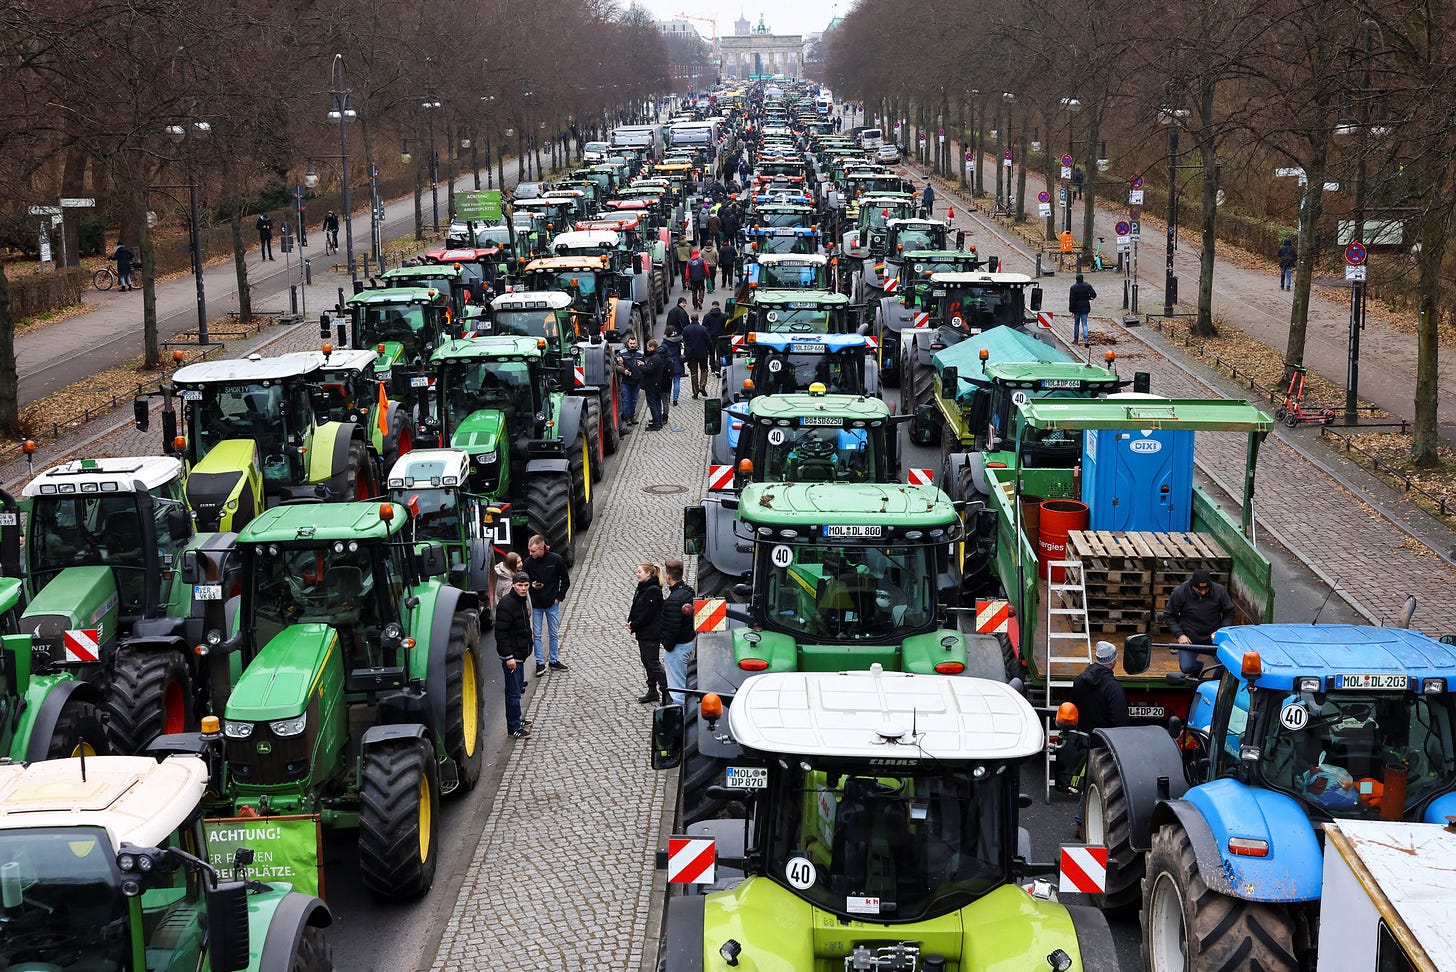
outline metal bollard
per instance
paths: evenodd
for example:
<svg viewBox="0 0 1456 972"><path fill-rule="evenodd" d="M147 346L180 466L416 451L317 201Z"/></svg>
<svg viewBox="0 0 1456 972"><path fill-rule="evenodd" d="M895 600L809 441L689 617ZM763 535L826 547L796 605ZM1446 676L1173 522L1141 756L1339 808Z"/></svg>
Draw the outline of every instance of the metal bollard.
<svg viewBox="0 0 1456 972"><path fill-rule="evenodd" d="M1130 308L1130 280L1124 279L1122 308Z"/></svg>
<svg viewBox="0 0 1456 972"><path fill-rule="evenodd" d="M1035 258L1035 277L1040 278L1042 275L1042 254L1038 252Z"/></svg>
<svg viewBox="0 0 1456 972"><path fill-rule="evenodd" d="M313 281L312 278L311 259L305 259L303 262L303 269L304 283L311 285Z"/></svg>
<svg viewBox="0 0 1456 972"><path fill-rule="evenodd" d="M290 313L294 315L298 315L298 294L296 285L290 284L289 289L289 293Z"/></svg>

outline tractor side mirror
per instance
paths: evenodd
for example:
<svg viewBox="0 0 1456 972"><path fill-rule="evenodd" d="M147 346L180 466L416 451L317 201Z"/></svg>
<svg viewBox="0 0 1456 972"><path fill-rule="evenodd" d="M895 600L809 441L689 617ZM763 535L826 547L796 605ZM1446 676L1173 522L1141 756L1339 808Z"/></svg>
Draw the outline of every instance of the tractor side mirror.
<svg viewBox="0 0 1456 972"><path fill-rule="evenodd" d="M174 444L178 434L178 414L174 409L164 408L161 413L162 417L162 434L165 451L170 452L174 451Z"/></svg>
<svg viewBox="0 0 1456 972"><path fill-rule="evenodd" d="M416 556L420 573L425 577L436 577L443 576L448 572L449 562L443 544L437 543L430 543L422 545Z"/></svg>
<svg viewBox="0 0 1456 972"><path fill-rule="evenodd" d="M215 972L238 972L250 966L247 887L244 881L228 881L219 883L206 891L207 925L210 967Z"/></svg>
<svg viewBox="0 0 1456 972"><path fill-rule="evenodd" d="M319 336L321 340L328 340L331 335L331 317L327 314L322 314L320 318Z"/></svg>
<svg viewBox="0 0 1456 972"><path fill-rule="evenodd" d="M655 708L653 716L651 765L654 770L666 770L679 766L682 760L684 729L684 708L680 705L665 705Z"/></svg>
<svg viewBox="0 0 1456 972"><path fill-rule="evenodd" d="M706 551L707 522L706 507L702 505L684 507L684 553L691 555L701 555Z"/></svg>
<svg viewBox="0 0 1456 972"><path fill-rule="evenodd" d="M174 542L179 542L190 538L194 533L192 516L187 508L180 506L173 506L166 512L166 524Z"/></svg>
<svg viewBox="0 0 1456 972"><path fill-rule="evenodd" d="M356 278L353 282L353 292L355 296L362 293L365 288L365 281Z"/></svg>
<svg viewBox="0 0 1456 972"><path fill-rule="evenodd" d="M956 233L955 242L955 247L958 251L964 249L964 247L966 236L965 230L959 228Z"/></svg>
<svg viewBox="0 0 1456 972"><path fill-rule="evenodd" d="M705 401L704 408L704 422L705 434L711 436L719 434L722 429L722 416L720 399L710 398Z"/></svg>
<svg viewBox="0 0 1456 972"><path fill-rule="evenodd" d="M1123 667L1125 672L1130 675L1136 675L1146 671L1150 664L1151 658L1151 637L1146 634L1136 634L1128 637L1124 642L1123 659Z"/></svg>
<svg viewBox="0 0 1456 972"><path fill-rule="evenodd" d="M942 395L948 398L954 398L957 394L959 377L957 366L946 366L941 373L941 383Z"/></svg>
<svg viewBox="0 0 1456 972"><path fill-rule="evenodd" d="M149 406L146 398L140 396L134 399L133 405L135 425L136 429L140 431L145 432L149 430Z"/></svg>
<svg viewBox="0 0 1456 972"><path fill-rule="evenodd" d="M1040 287L1033 287L1031 293L1031 301L1030 306L1033 311L1037 311L1041 309L1043 305L1043 289Z"/></svg>
<svg viewBox="0 0 1456 972"><path fill-rule="evenodd" d="M1132 388L1135 393L1146 394L1150 393L1150 373L1142 371L1134 372Z"/></svg>
<svg viewBox="0 0 1456 972"><path fill-rule="evenodd" d="M1456 646L1456 634L1447 634L1441 636L1438 640L1444 644Z"/></svg>

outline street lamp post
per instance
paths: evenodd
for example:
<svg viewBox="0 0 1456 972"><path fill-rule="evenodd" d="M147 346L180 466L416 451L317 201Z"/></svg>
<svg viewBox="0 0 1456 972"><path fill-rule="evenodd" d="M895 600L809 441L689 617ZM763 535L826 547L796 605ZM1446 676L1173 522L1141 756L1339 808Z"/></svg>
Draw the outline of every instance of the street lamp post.
<svg viewBox="0 0 1456 972"><path fill-rule="evenodd" d="M203 273L203 261L200 245L200 212L198 186L194 162L189 152L186 163L190 210L189 247L196 290L198 325L198 345L210 344L208 330ZM204 137L210 134L211 127L209 122L197 120L186 125L176 124L166 126L165 130L168 135L180 141L190 137Z"/></svg>
<svg viewBox="0 0 1456 972"><path fill-rule="evenodd" d="M426 114L428 125L428 155L429 173L432 201L432 220L433 232L439 233L438 167L434 129L434 112L442 108L442 104L433 94L428 94L421 104L421 108Z"/></svg>
<svg viewBox="0 0 1456 972"><path fill-rule="evenodd" d="M1068 140L1070 148L1067 154L1072 158L1075 166L1077 157L1075 150L1076 140L1075 120L1083 105L1078 98L1061 98L1061 108L1069 114L1068 129ZM1064 220L1063 231L1072 232L1073 195L1071 179L1060 191L1065 194L1063 198Z"/></svg>
<svg viewBox="0 0 1456 972"><path fill-rule="evenodd" d="M1164 317L1174 316L1177 300L1177 279L1174 273L1174 262L1177 240L1177 183L1178 129L1191 113L1186 109L1172 109L1167 108L1159 110L1159 122L1168 127L1169 189L1167 243L1164 294Z"/></svg>
<svg viewBox="0 0 1456 972"><path fill-rule="evenodd" d="M357 117L357 113L350 103L349 90L344 87L344 71L342 54L336 54L333 63L333 73L334 87L331 93L331 106L327 117L339 121L340 137L340 162L346 242L346 267L352 282L356 277L352 231L352 212L349 171L347 161L347 121Z"/></svg>

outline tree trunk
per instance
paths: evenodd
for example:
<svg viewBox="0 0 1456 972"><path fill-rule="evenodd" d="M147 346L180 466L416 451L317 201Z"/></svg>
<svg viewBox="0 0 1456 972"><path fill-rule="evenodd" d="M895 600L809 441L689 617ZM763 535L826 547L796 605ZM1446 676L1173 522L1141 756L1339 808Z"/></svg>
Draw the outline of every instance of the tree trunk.
<svg viewBox="0 0 1456 972"><path fill-rule="evenodd" d="M1047 141L1043 142L1042 159L1042 170L1046 191L1054 197L1052 189L1056 187L1056 181L1053 177L1054 155L1051 145L1051 134L1053 130L1052 116L1048 113L1043 115L1043 129L1047 136ZM1048 214L1045 218L1046 227L1045 234L1047 240L1051 241L1057 239L1056 218L1057 209L1053 198L1053 202L1049 207Z"/></svg>
<svg viewBox="0 0 1456 972"><path fill-rule="evenodd" d="M1207 337L1216 336L1217 332L1213 324L1211 311L1217 238L1216 234L1218 171L1215 143L1209 135L1206 127L1214 117L1214 86L1208 83L1203 90L1200 116L1204 121L1204 127L1199 130L1199 153L1202 166L1201 193L1201 239L1197 313L1191 331L1194 336Z"/></svg>
<svg viewBox="0 0 1456 972"><path fill-rule="evenodd" d="M978 197L986 196L983 164L981 160L984 155L985 147L987 112L984 106L973 123L975 130L975 158L973 175L975 184L974 195Z"/></svg>
<svg viewBox="0 0 1456 972"><path fill-rule="evenodd" d="M14 328L8 280L5 274L4 263L0 260L0 428L10 435L20 435L18 412L18 379L14 341Z"/></svg>
<svg viewBox="0 0 1456 972"><path fill-rule="evenodd" d="M150 229L144 206L144 211L138 225L139 238L138 255L141 262L144 345L144 369L158 369L161 363L156 304L155 253L150 233Z"/></svg>
<svg viewBox="0 0 1456 972"><path fill-rule="evenodd" d="M1294 280L1291 315L1286 351L1286 380L1294 368L1303 364L1307 333L1311 285L1316 255L1320 248L1319 227L1322 215L1323 189L1327 170L1328 138L1322 135L1316 139L1306 166L1307 183L1300 212L1298 231L1298 258Z"/></svg>
<svg viewBox="0 0 1456 972"><path fill-rule="evenodd" d="M415 237L416 241L422 241L424 236L424 223L422 203L422 195L423 183L422 168L423 164L417 157L414 174L414 199Z"/></svg>
<svg viewBox="0 0 1456 972"><path fill-rule="evenodd" d="M62 196L77 197L84 194L88 157L86 151L79 147L72 147L65 154L62 171ZM78 266L80 262L79 227L82 220L91 210L63 208L62 237L62 245L68 265Z"/></svg>
<svg viewBox="0 0 1456 972"><path fill-rule="evenodd" d="M235 209L230 220L232 249L238 286L238 316L240 323L246 324L252 321L251 294L248 277L243 222L243 212Z"/></svg>
<svg viewBox="0 0 1456 972"><path fill-rule="evenodd" d="M1096 154L1100 125L1100 112L1093 110L1089 113L1087 133L1082 162L1083 179L1082 262L1085 267L1092 268L1093 241L1095 236Z"/></svg>
<svg viewBox="0 0 1456 972"><path fill-rule="evenodd" d="M1437 415L1438 409L1438 328L1440 320L1441 270L1446 250L1447 219L1427 211L1422 223L1418 269L1417 365L1412 432L1412 458L1417 468L1434 468L1439 464Z"/></svg>
<svg viewBox="0 0 1456 972"><path fill-rule="evenodd" d="M1027 151L1027 137L1024 123L1023 127L1017 136L1016 143L1018 156L1016 202L1016 223L1022 223L1026 222L1025 202L1028 152Z"/></svg>
<svg viewBox="0 0 1456 972"><path fill-rule="evenodd" d="M956 156L954 163L958 172L958 185L963 193L971 192L972 187L964 159L966 155L971 152L971 131L967 128L966 103L965 98L957 98L957 130L960 136L956 151Z"/></svg>

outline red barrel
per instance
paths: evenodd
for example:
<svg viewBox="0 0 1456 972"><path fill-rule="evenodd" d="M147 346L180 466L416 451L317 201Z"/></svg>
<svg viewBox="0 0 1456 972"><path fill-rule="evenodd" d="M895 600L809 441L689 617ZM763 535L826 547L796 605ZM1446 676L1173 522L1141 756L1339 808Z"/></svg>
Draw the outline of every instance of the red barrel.
<svg viewBox="0 0 1456 972"><path fill-rule="evenodd" d="M1064 499L1051 499L1041 502L1038 544L1039 564L1039 576L1045 579L1048 575L1047 561L1065 559L1068 533L1074 530L1086 530L1089 520L1089 509L1086 504L1076 500ZM1054 583L1063 583L1065 571L1057 570L1050 579Z"/></svg>

